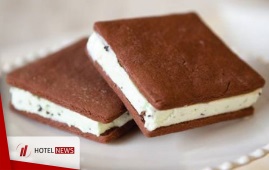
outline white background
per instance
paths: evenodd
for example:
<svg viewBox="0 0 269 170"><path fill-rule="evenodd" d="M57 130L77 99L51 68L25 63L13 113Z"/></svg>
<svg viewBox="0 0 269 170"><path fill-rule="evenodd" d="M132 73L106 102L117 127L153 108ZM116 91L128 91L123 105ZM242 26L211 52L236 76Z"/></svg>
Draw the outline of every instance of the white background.
<svg viewBox="0 0 269 170"><path fill-rule="evenodd" d="M17 56L22 52L27 53L32 51L61 41L71 37L80 37L89 34L92 30L92 24L97 20L104 20L127 17L146 16L151 15L173 13L188 11L195 11L199 13L211 28L229 44L241 51L251 53L262 51L267 51L265 45L268 41L268 31L264 32L266 26L269 30L269 0L202 0L204 1L196 0L137 0L64 0L0 0L0 58L9 58ZM254 44L260 44L254 49L248 48ZM242 38L247 41L238 41ZM16 46L16 51L13 50ZM0 63L4 62L2 59Z"/></svg>

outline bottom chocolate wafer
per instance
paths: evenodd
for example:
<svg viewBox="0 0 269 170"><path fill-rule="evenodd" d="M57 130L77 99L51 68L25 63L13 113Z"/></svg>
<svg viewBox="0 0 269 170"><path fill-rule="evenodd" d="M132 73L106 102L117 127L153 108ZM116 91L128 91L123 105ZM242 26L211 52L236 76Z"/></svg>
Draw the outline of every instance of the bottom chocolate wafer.
<svg viewBox="0 0 269 170"><path fill-rule="evenodd" d="M73 126L68 126L67 124L56 121L49 119L43 117L36 114L30 113L25 112L17 110L10 104L10 108L15 112L22 115L42 123L68 132L71 132L78 135L88 139L103 143L106 143L116 139L120 137L126 133L132 128L134 128L135 122L132 120L128 122L124 125L120 127L118 127L112 128L97 137L97 136L90 133L84 133L77 128Z"/></svg>

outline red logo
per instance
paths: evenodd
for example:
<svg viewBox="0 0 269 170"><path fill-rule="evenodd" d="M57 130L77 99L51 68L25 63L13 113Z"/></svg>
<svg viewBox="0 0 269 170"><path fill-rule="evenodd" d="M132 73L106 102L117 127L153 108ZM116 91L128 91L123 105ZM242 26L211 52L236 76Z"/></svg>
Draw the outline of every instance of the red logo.
<svg viewBox="0 0 269 170"><path fill-rule="evenodd" d="M73 147L55 147L55 154L74 154L75 152L75 148Z"/></svg>
<svg viewBox="0 0 269 170"><path fill-rule="evenodd" d="M23 144L19 144L16 149L17 151L20 147L20 157L29 157L31 154L31 150L27 155L28 145L24 145L23 147Z"/></svg>

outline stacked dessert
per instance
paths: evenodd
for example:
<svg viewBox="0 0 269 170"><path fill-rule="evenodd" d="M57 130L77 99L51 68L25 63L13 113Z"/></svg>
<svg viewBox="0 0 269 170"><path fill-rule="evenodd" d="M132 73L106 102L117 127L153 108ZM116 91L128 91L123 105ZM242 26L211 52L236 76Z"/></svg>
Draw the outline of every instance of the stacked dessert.
<svg viewBox="0 0 269 170"><path fill-rule="evenodd" d="M261 94L265 81L260 75L234 53L213 33L195 13L188 13L154 17L140 18L98 22L94 23L94 30L87 43L85 39L47 57L14 71L8 75L7 80L12 87L11 92L12 96L11 107L23 114L40 121L62 129L68 130L97 141L107 142L120 136L131 128L133 124L132 117L139 127L143 134L150 137L162 135L233 119L239 118L253 114L253 105Z"/></svg>

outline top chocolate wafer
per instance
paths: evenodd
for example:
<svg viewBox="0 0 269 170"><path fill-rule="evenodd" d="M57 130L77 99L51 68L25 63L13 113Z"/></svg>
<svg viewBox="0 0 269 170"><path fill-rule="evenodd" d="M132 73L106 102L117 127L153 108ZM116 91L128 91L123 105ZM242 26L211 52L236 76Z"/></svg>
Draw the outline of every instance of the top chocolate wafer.
<svg viewBox="0 0 269 170"><path fill-rule="evenodd" d="M111 122L126 112L126 110L122 102L106 83L95 69L93 65L86 55L85 48L87 40L85 37L84 39L47 57L27 65L12 72L8 75L7 80L9 84L16 87L30 92L40 97L44 98L71 110L78 112L82 115L102 123L109 123Z"/></svg>
<svg viewBox="0 0 269 170"><path fill-rule="evenodd" d="M108 53L112 48L120 65L127 73L134 84L150 104L157 109L162 110L174 108L197 103L203 103L247 93L253 91L262 87L265 82L263 78L233 52L209 29L197 15L193 13L179 14L156 17L152 17L98 22L94 24L94 30L107 44L104 48Z"/></svg>

